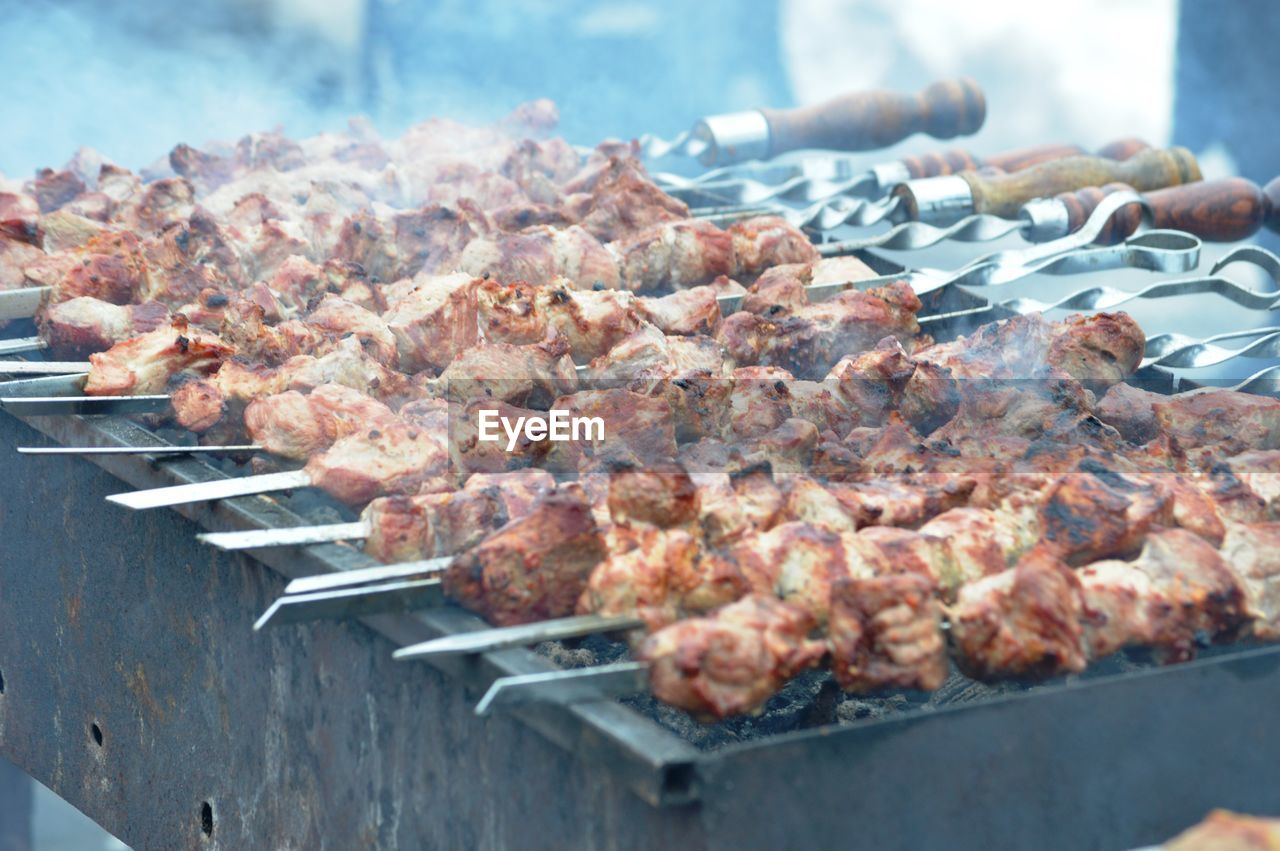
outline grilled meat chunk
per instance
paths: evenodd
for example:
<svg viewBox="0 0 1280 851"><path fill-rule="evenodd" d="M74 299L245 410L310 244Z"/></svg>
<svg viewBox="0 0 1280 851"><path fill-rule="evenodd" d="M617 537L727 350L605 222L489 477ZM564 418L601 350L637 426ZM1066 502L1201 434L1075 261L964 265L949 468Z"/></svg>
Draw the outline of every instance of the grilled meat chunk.
<svg viewBox="0 0 1280 851"><path fill-rule="evenodd" d="M1049 676L1085 670L1087 659L1081 622L1082 605L1079 579L1067 568L1050 556L1032 555L1010 570L962 586L956 602L948 611L957 662L963 671L979 679Z"/></svg>
<svg viewBox="0 0 1280 851"><path fill-rule="evenodd" d="M766 531L741 538L727 548L726 554L738 567L753 593L769 593L808 612L818 626L826 625L832 582L849 574L849 560L844 541L840 535L807 523L793 521L779 524Z"/></svg>
<svg viewBox="0 0 1280 851"><path fill-rule="evenodd" d="M618 265L607 248L583 228L576 226L559 229L539 225L516 233L496 233L484 238L472 240L462 253L458 268L476 277L488 277L503 281L525 281L536 284L547 284L560 277L570 281L576 289L590 289L597 285L611 289L620 286Z"/></svg>
<svg viewBox="0 0 1280 851"><path fill-rule="evenodd" d="M89 355L90 369L85 385L86 395L132 395L162 393L173 376L181 374L200 376L214 373L224 360L235 354L235 349L216 337L193 331L187 327L185 319L178 317L169 325L117 344L106 351Z"/></svg>
<svg viewBox="0 0 1280 851"><path fill-rule="evenodd" d="M415 425L394 421L387 423L377 423L341 438L323 452L311 456L305 468L313 484L348 505L361 506L379 496L450 489L449 461L444 435L431 435Z"/></svg>
<svg viewBox="0 0 1280 851"><path fill-rule="evenodd" d="M1159 430L1176 440L1182 448L1211 447L1222 456L1234 455L1249 450L1265 450L1280 449L1280 399L1224 390L1204 389L1176 395L1152 406Z"/></svg>
<svg viewBox="0 0 1280 851"><path fill-rule="evenodd" d="M688 619L670 625L647 637L636 652L637 659L651 663L650 684L655 697L703 719L718 719L760 710L767 699L780 687L804 669L815 666L826 652L822 642L807 638L815 623L809 613L768 595L752 594L705 617Z"/></svg>
<svg viewBox="0 0 1280 851"><path fill-rule="evenodd" d="M637 308L640 315L661 330L664 334L681 336L704 335L713 335L721 322L722 316L718 299L722 293L710 284L683 289L662 297L640 297L637 301Z"/></svg>
<svg viewBox="0 0 1280 851"><path fill-rule="evenodd" d="M365 542L365 552L384 563L395 563L462 553L481 542L488 534L515 518L508 517L502 502L492 491L463 489L449 493L383 497L371 501L360 516L370 530Z"/></svg>
<svg viewBox="0 0 1280 851"><path fill-rule="evenodd" d="M611 242L632 233L664 223L688 219L689 211L685 204L661 191L648 179L636 158L612 156L607 158L607 163L594 177L590 192L579 193L566 199L565 205L582 227L602 242Z"/></svg>
<svg viewBox="0 0 1280 851"><path fill-rule="evenodd" d="M1128 555L1137 551L1147 534L1156 526L1173 526L1173 506L1170 492L1156 477L1140 480L1112 472L1096 464L1087 463L1084 471L1067 473L1048 489L1039 511L1039 522L1045 549L1070 564L1079 565L1107 557Z"/></svg>
<svg viewBox="0 0 1280 851"><path fill-rule="evenodd" d="M659 463L652 465L636 465L624 463L615 466L608 474L608 509L613 522L624 525L650 525L661 528L689 525L697 520L700 506L698 491L693 480L683 467L675 463Z"/></svg>
<svg viewBox="0 0 1280 851"><path fill-rule="evenodd" d="M324 384L305 395L294 390L259 398L248 404L244 411L244 426L254 442L273 454L297 460L305 460L331 446L342 437L395 422L395 415L387 406L358 391L336 384Z"/></svg>
<svg viewBox="0 0 1280 851"><path fill-rule="evenodd" d="M395 340L400 368L407 372L443 369L460 353L478 343L476 283L469 274L453 274L440 276L420 276L414 279L412 288L392 303L382 317Z"/></svg>
<svg viewBox="0 0 1280 851"><path fill-rule="evenodd" d="M1103 561L1087 566L1078 572L1083 592L1086 637L1094 659L1125 646L1146 646L1156 648L1167 662L1193 658L1200 641L1235 637L1250 622L1250 596L1247 586L1212 545L1185 530L1175 529L1151 534L1138 558L1131 562ZM1247 559L1246 549L1254 538L1246 531L1233 541L1233 552ZM1255 566L1246 561L1248 571Z"/></svg>
<svg viewBox="0 0 1280 851"><path fill-rule="evenodd" d="M139 304L117 305L91 297L78 297L73 299L52 304L37 317L42 337L47 342L52 356L61 359L73 359L86 357L90 354L103 351L128 339L148 333L169 322L170 317L168 308L156 302L143 302Z"/></svg>
<svg viewBox="0 0 1280 851"><path fill-rule="evenodd" d="M1099 392L1131 375L1140 364L1146 338L1134 320L1124 313L1075 315L1061 322L1049 322L1037 314L1022 315L984 325L970 335L917 352L915 357L948 368L955 377L969 379L1029 379L1068 376Z"/></svg>
<svg viewBox="0 0 1280 851"><path fill-rule="evenodd" d="M908 340L920 332L914 314L922 306L909 286L901 282L870 291L848 290L828 300L808 304L774 320L745 311L728 316L716 336L733 360L740 366L755 365L780 367L801 378L822 378L845 355L869 349L886 337Z"/></svg>
<svg viewBox="0 0 1280 851"><path fill-rule="evenodd" d="M1127 440L1135 444L1144 444L1156 438L1160 432L1154 409L1156 403L1166 401L1168 396L1140 389L1129 384L1119 383L1109 389L1095 408L1095 413L1101 421L1113 427Z"/></svg>
<svg viewBox="0 0 1280 851"><path fill-rule="evenodd" d="M943 635L941 609L928 579L918 575L898 574L865 578L844 577L833 583L828 632L832 671L838 684L847 691L868 692L893 688L938 689L946 679L948 668L946 645Z"/></svg>
<svg viewBox="0 0 1280 851"><path fill-rule="evenodd" d="M543 343L520 346L502 343L481 343L460 353L441 374L439 381L451 400L463 404L479 399L506 402L513 405L544 409L557 397L573 392L577 383L577 375L568 354L568 343L559 337Z"/></svg>
<svg viewBox="0 0 1280 851"><path fill-rule="evenodd" d="M648 631L658 630L684 617L701 614L740 598L749 587L731 562L704 551L690 533L681 529L642 528L630 533L630 549L616 549L592 571L577 605L579 614L633 615L641 619Z"/></svg>
<svg viewBox="0 0 1280 851"><path fill-rule="evenodd" d="M497 625L512 625L572 614L590 573L607 555L587 499L578 487L567 486L541 501L529 514L498 529L453 562L444 576L444 588L449 597Z"/></svg>
<svg viewBox="0 0 1280 851"><path fill-rule="evenodd" d="M625 463L642 467L675 460L676 454L675 433L671 408L664 398L647 396L621 389L583 391L556 399L551 406L552 410L564 411L572 418L598 419L603 425L603 440L560 442L551 444L548 455L548 467L555 470L576 471L588 459L610 463Z"/></svg>

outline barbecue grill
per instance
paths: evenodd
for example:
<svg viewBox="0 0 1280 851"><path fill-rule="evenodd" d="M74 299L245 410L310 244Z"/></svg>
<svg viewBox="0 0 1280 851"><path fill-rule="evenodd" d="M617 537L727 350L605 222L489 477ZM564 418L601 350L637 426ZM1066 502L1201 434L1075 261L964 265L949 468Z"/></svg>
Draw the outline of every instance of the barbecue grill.
<svg viewBox="0 0 1280 851"><path fill-rule="evenodd" d="M1127 656L1069 681L991 689L956 677L937 695L839 701L822 682L802 681L777 698L762 718L708 735L641 700L527 706L482 721L473 715L474 702L495 677L549 671L571 655L553 648L549 656L518 648L421 665L389 664L393 647L483 626L480 619L452 607L383 614L253 634L251 624L289 578L352 569L373 563L352 548L334 545L259 551L258 561L197 546L193 532L279 527L332 518L332 507L306 493L205 504L128 518L103 510L101 499L120 486L149 487L215 479L224 472L198 458L28 459L4 452L5 476L26 483L26 498L6 503L2 531L22 569L5 573L0 738L5 753L128 842L240 846L266 835L290 835L308 844L565 845L590 837L597 845L703 847L832 843L916 847L1140 845L1168 836L1216 804L1265 811L1277 805L1269 781L1276 758L1268 708L1280 689L1280 650L1272 647L1216 648L1194 663L1157 669ZM0 418L5 445L139 446L167 439L120 417L6 417ZM1014 311L985 294L948 286L921 313L943 317L929 331L942 339ZM1173 391L1176 376L1152 366L1139 376L1144 386ZM1040 275L1021 288L1038 295L1062 281ZM265 769L267 792L236 781ZM47 396L52 379L36 379L20 392ZM863 252L876 271L893 272L893 260ZM154 789L129 782L149 776ZM606 658L608 645L587 651Z"/></svg>
<svg viewBox="0 0 1280 851"><path fill-rule="evenodd" d="M752 846L1065 847L1151 844L1176 832L1216 805L1263 812L1280 804L1270 779L1280 751L1270 732L1270 704L1280 690L1280 647L1246 643L1205 647L1197 661L1161 667L1147 651L1117 653L1079 675L1042 682L978 683L952 668L942 689L867 697L843 694L826 671L806 671L779 691L759 715L703 724L647 695L623 644L605 635L399 663L394 649L485 629L483 619L443 602L438 582L403 568L383 585L306 598L285 580L344 575L379 564L355 547L333 543L257 549L252 557L202 547L195 535L354 521L350 508L313 489L299 472L276 473L276 489L231 500L173 502L175 512L127 513L102 501L122 490L233 481L255 470L227 458L167 452L191 434L120 415L164 411L166 396L85 397L79 362L48 364L27 321L6 330L9 380L0 391L0 469L22 489L0 512L7 564L0 580L0 751L133 845L245 847L275 836L310 846L564 846L734 848ZM1019 175L957 176L973 158L920 160L903 174L872 168L878 191L909 177L905 191L881 200L835 201L810 195L813 175L841 173L845 191L866 181L845 155L802 154L790 160L791 179L757 169L667 180L670 189L707 199L748 173L733 203L761 178L809 181L793 196L767 190L748 204L700 212L725 223L766 209L811 228L822 256L856 256L878 276L827 290L907 281L921 300L920 326L940 342L1022 313L1123 309L1154 333L1132 384L1164 394L1212 383L1274 394L1280 336L1264 324L1280 295L1280 259L1248 246L1210 249L1176 227L1203 224L1122 186L1031 205ZM1189 154L1125 146L1122 154L1042 171L1051 195L1079 183L1074 169L1095 168L1157 193L1200 176ZM748 154L768 153L777 113L713 119L671 145L689 155L746 145ZM957 82L961 96L929 108L944 114L935 136L973 131L982 98ZM18 447L155 447L156 452L30 458L9 450ZM1268 221L1269 202L1254 186L1233 187L1258 200L1231 235L1242 236ZM26 316L44 293L0 293L0 316ZM868 237L862 215L896 220ZM1153 210L1159 228L1140 228L1141 205ZM1056 238L1029 248L1011 235L1042 236ZM718 304L737 310L744 296L727 295Z"/></svg>

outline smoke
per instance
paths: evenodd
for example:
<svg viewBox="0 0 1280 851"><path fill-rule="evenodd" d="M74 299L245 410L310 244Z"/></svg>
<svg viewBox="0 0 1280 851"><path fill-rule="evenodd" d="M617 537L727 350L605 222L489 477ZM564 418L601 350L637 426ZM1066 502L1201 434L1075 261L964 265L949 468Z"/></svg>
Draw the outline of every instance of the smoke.
<svg viewBox="0 0 1280 851"><path fill-rule="evenodd" d="M339 126L357 108L349 71L355 60L352 51L333 45L312 29L280 27L268 12L273 4L219 3L208 0L185 0L182 4L69 2L40 4L0 2L0 54L5 57L6 71L0 78L0 115L7 134L0 152L0 173L24 179L38 167L62 165L81 146L94 147L118 164L137 169L161 157L179 140L199 144L214 138L234 139L248 132L280 126L293 135Z"/></svg>

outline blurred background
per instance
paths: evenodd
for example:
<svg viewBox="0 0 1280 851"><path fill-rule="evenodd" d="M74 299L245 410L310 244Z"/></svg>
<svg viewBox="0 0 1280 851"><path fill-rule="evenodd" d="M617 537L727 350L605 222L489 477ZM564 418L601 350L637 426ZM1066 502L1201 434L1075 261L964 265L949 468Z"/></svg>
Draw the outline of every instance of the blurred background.
<svg viewBox="0 0 1280 851"><path fill-rule="evenodd" d="M1077 0L1069 4L1029 4L1008 0L939 3L934 0L614 0L212 0L104 2L100 0L0 0L0 53L7 61L0 83L0 111L7 134L0 152L0 171L21 179L38 167L61 164L80 146L90 146L132 169L160 158L177 142L199 143L279 126L294 135L342 127L348 115L367 114L388 135L432 114L482 121L500 116L522 100L550 96L561 106L563 134L579 144L649 132L673 135L704 114L758 106L810 103L842 91L877 86L914 90L937 78L963 73L978 79L989 95L988 122L973 144L980 152L1055 140L1094 146L1135 134L1155 144L1176 141L1207 157L1207 177L1234 170L1264 182L1280 171L1273 139L1280 119L1266 99L1277 66L1271 49L1280 17L1272 0Z"/></svg>
<svg viewBox="0 0 1280 851"><path fill-rule="evenodd" d="M988 120L978 136L964 143L980 154L1037 143L1070 142L1094 148L1124 135L1189 146L1199 156L1206 178L1238 173L1263 184L1280 172L1280 111L1272 101L1280 20L1276 0L1076 0L1070 4L1032 4L1014 0L749 0L188 0L129 0L0 0L0 128L0 172L23 180L42 166L59 166L85 145L134 170L160 159L179 141L196 145L278 127L295 136L344 127L348 116L365 115L387 136L433 114L480 122L496 119L524 100L549 96L560 105L562 135L580 144L650 132L670 137L702 115L753 107L807 104L849 90L880 86L912 91L940 78L962 74L978 79L988 96ZM71 808L0 760L0 849L120 848ZM939 143L917 136L890 153L937 148ZM35 836L21 814L35 808Z"/></svg>

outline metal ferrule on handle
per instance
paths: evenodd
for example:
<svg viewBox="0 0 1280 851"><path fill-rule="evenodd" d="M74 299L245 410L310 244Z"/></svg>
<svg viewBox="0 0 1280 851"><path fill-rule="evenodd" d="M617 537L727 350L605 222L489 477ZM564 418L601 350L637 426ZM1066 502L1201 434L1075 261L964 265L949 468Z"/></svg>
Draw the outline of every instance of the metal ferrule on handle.
<svg viewBox="0 0 1280 851"><path fill-rule="evenodd" d="M945 175L906 181L896 186L891 194L899 203L897 218L901 220L917 221L940 225L953 223L973 213L973 197L970 185L960 175Z"/></svg>
<svg viewBox="0 0 1280 851"><path fill-rule="evenodd" d="M770 151L770 131L768 121L759 110L750 110L707 117L697 122L692 130L694 138L704 142L706 146L698 158L705 166L768 158Z"/></svg>

